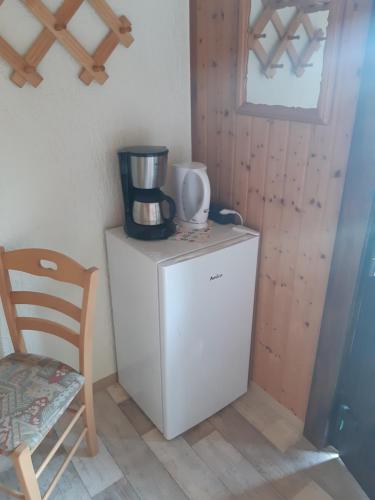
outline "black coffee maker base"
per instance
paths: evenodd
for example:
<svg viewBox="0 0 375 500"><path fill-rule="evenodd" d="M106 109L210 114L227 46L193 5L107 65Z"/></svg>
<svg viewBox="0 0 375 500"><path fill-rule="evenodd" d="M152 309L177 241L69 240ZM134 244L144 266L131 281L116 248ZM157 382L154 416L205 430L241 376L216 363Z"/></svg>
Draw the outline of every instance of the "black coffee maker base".
<svg viewBox="0 0 375 500"><path fill-rule="evenodd" d="M176 230L176 226L172 221L167 223L155 226L147 226L135 224L136 223L126 224L124 227L126 234L130 237L141 240L148 241L168 239L171 236L175 234Z"/></svg>

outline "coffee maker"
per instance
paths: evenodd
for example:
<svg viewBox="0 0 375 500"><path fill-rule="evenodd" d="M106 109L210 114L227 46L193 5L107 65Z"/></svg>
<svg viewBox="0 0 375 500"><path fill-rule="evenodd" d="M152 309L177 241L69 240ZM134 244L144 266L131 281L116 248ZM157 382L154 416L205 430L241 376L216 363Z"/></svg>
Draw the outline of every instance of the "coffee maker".
<svg viewBox="0 0 375 500"><path fill-rule="evenodd" d="M166 239L175 233L176 227L173 221L176 214L176 208L173 199L162 192L160 188L164 185L168 166L168 149L164 147L148 146L136 146L123 149L118 152L125 209L125 232L131 237L143 240L157 240ZM166 205L168 205L168 215L165 214Z"/></svg>

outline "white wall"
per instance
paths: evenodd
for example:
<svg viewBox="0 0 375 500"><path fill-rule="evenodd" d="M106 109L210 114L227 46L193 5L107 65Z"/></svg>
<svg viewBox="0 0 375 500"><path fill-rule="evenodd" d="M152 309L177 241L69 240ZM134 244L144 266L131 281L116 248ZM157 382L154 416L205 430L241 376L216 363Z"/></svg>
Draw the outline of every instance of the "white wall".
<svg viewBox="0 0 375 500"><path fill-rule="evenodd" d="M46 247L66 253L87 266L97 265L101 270L94 344L94 376L99 379L115 372L114 346L103 229L123 223L123 213L116 150L123 146L141 143L170 146L170 161L191 159L190 82L188 0L108 0L118 14L126 14L132 22L135 42L129 50L119 46L106 66L110 78L102 88L94 83L88 88L78 80L79 66L57 42L39 67L44 80L39 88L26 87L19 89L9 81L10 68L0 59L0 243L9 249L24 247ZM21 52L26 50L41 28L19 0L11 0L0 7L0 33ZM71 29L91 52L107 31L86 1L71 25ZM60 340L49 339L44 335L29 333L31 350L62 358L75 365L72 349L60 346ZM0 329L3 354L9 350L9 338L4 318L0 315ZM50 280L39 280L42 287L52 290ZM51 0L45 4L55 8L60 2ZM21 285L30 286L30 281L19 278ZM68 298L78 298L75 292L68 290Z"/></svg>

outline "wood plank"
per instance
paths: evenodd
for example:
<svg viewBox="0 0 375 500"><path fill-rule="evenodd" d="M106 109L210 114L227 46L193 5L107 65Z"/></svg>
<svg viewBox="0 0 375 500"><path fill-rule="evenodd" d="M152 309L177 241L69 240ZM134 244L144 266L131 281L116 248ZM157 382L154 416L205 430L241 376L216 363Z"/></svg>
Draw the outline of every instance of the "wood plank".
<svg viewBox="0 0 375 500"><path fill-rule="evenodd" d="M284 24L279 15L277 11L273 14L271 21L280 39L284 35L285 29ZM292 63L294 67L295 67L298 61L298 54L293 44L289 44L287 47L287 52ZM263 5L265 2L265 0L262 0ZM303 73L303 69L302 67L302 71L301 76Z"/></svg>
<svg viewBox="0 0 375 500"><path fill-rule="evenodd" d="M81 443L86 436L88 431L87 427L85 427L79 436L76 441L67 454L61 466L58 470L54 476L47 489L43 497L44 500L48 500L55 489L60 480L68 466L70 465L72 457L74 456Z"/></svg>
<svg viewBox="0 0 375 500"><path fill-rule="evenodd" d="M217 88L220 84L218 66L217 62L218 58L217 25L216 21L220 14L220 4L213 0L200 0L200 2L205 3L206 7L204 11L205 21L203 28L207 38L205 59L206 63L207 106L207 117L206 121L207 131L207 149L206 158L211 186L211 193L213 201L218 201L220 188L219 179L218 149L220 148L221 138L221 134L219 112L219 106L223 105L218 100L218 93Z"/></svg>
<svg viewBox="0 0 375 500"><path fill-rule="evenodd" d="M19 271L31 274L37 276L47 277L59 281L73 284L82 287L84 282L85 272L85 268L72 259L60 253L45 249L36 249L23 249L8 251L4 253L4 264L6 269Z"/></svg>
<svg viewBox="0 0 375 500"><path fill-rule="evenodd" d="M294 415L279 404L259 387L252 383L248 392L236 401L233 405L238 412L251 424L269 440L275 447L284 452L297 443L302 436L303 428L303 422Z"/></svg>
<svg viewBox="0 0 375 500"><path fill-rule="evenodd" d="M57 442L55 444L51 449L43 462L40 466L35 472L36 478L37 476L37 480L50 462L69 434L78 421L85 410L85 406L81 405L77 410L70 408L68 413L73 412L73 416L67 420L66 424L58 438Z"/></svg>
<svg viewBox="0 0 375 500"><path fill-rule="evenodd" d="M234 133L236 114L235 114L236 90L236 81L237 77L236 72L232 70L236 65L236 49L238 44L237 35L237 23L232 25L227 23L227 19L232 17L233 8L236 8L236 3L226 2L221 7L215 20L216 26L218 44L217 45L217 59L216 57L218 79L216 90L218 94L217 132L220 132L220 141L217 150L218 183L219 189L218 197L221 201L229 206L232 200L235 147Z"/></svg>
<svg viewBox="0 0 375 500"><path fill-rule="evenodd" d="M52 33L47 29L45 28L39 35L25 54L24 58L28 65L32 67L37 67L43 59L55 42L56 40ZM71 0L63 2L63 3L56 12L56 18L59 24L63 25L67 24L81 6L84 0ZM17 85L21 87L25 84L26 80L19 72L16 71L11 74L11 80Z"/></svg>
<svg viewBox="0 0 375 500"><path fill-rule="evenodd" d="M108 77L108 76L104 70L94 71L95 61L91 56L75 37L66 29L56 30L55 27L58 23L58 20L40 0L24 0L24 2L28 8L65 48L79 64L85 68L99 84L104 84Z"/></svg>
<svg viewBox="0 0 375 500"><path fill-rule="evenodd" d="M125 401L130 397L127 393L119 383L117 383L107 387L107 391L108 393L116 404L119 404Z"/></svg>
<svg viewBox="0 0 375 500"><path fill-rule="evenodd" d="M313 482L311 482L296 495L293 500L333 500L331 496L329 495L323 490L317 484Z"/></svg>
<svg viewBox="0 0 375 500"><path fill-rule="evenodd" d="M109 488L103 492L95 496L93 500L139 500L139 498L135 491L130 484L130 483L123 479Z"/></svg>
<svg viewBox="0 0 375 500"><path fill-rule="evenodd" d="M104 0L89 0L92 6L103 21L107 25L111 31L115 33L117 37L125 47L129 48L134 41L134 39L130 32L122 33L122 28L124 28L124 25L121 20L114 12L108 3Z"/></svg>
<svg viewBox="0 0 375 500"><path fill-rule="evenodd" d="M276 500L281 498L273 488L255 468L230 444L224 440L219 431L215 431L197 443L192 447L201 458L214 472L218 476L233 495L237 498L253 500Z"/></svg>
<svg viewBox="0 0 375 500"><path fill-rule="evenodd" d="M291 423L290 424L300 431L303 424L302 421L291 412L273 398L259 386L255 383L251 381L247 393L233 403L233 406L255 427L260 431L263 429L268 422L272 422L280 418Z"/></svg>
<svg viewBox="0 0 375 500"><path fill-rule="evenodd" d="M308 162L311 133L311 126L307 124L291 124L288 147L287 164L284 188L284 201L281 228L281 240L280 248L281 252L278 277L270 342L273 355L269 366L270 370L267 376L267 387L272 395L278 400L285 403L289 396L283 383L284 379L295 368L288 365L286 361L290 344L288 344L289 326L291 321L293 289L294 279L302 280L303 275L296 276L296 260L298 255L300 234L303 221L302 200ZM295 405L288 405L289 409L295 413L297 412ZM280 324L285 331L281 337Z"/></svg>
<svg viewBox="0 0 375 500"><path fill-rule="evenodd" d="M314 300L313 289L326 281L326 273L317 273L318 260L325 260L328 256L322 253L318 255L316 241L320 239L319 227L322 214L322 207L326 198L326 190L330 175L330 164L329 160L332 148L332 131L327 131L325 126L317 126L313 131L310 144L309 158L302 202L303 223L300 228L299 245L299 250L295 265L296 270L292 287L293 291L292 302L291 319L285 352L286 358L285 362L291 363L290 369L284 373L283 385L285 393L284 404L292 406L289 399L292 391L300 396L293 395L293 399L298 401L293 406L295 411L303 417L306 406L307 389L311 373L311 350L315 350L314 344L319 336L319 328L320 322L312 322L310 310L323 310L321 306ZM296 352L300 349L302 341L304 345L296 363L291 359L296 357ZM305 344L310 344L310 350L305 349ZM298 381L293 379L298 374Z"/></svg>
<svg viewBox="0 0 375 500"><path fill-rule="evenodd" d="M248 187L251 167L250 154L251 140L250 142L252 121L251 117L240 115L237 119L235 135L235 164L234 164L232 205L236 211L238 211L245 219L247 211Z"/></svg>
<svg viewBox="0 0 375 500"><path fill-rule="evenodd" d="M184 433L183 436L186 442L191 446L195 444L206 437L214 431L213 425L207 420L206 420Z"/></svg>
<svg viewBox="0 0 375 500"><path fill-rule="evenodd" d="M294 36L300 26L302 19L304 15L301 11L297 11L295 15L289 24L285 33L272 54L265 70L266 75L271 79L276 73L276 69L272 66L277 64L291 43L290 36Z"/></svg>
<svg viewBox="0 0 375 500"><path fill-rule="evenodd" d="M192 129L193 159L208 165L207 152L207 125L208 111L207 107L208 101L207 68L207 54L208 34L206 30L207 14L207 2L204 0L195 0L190 9L191 23L191 48L192 60L196 66L192 65L192 107L197 103L197 112L192 114Z"/></svg>
<svg viewBox="0 0 375 500"><path fill-rule="evenodd" d="M29 67L31 71L26 70L27 66L26 62L13 48L4 38L0 37L0 56L15 70L19 73L24 81L28 81L33 87L37 87L41 83L43 79L41 75L36 71L34 67ZM19 87L22 85L17 83Z"/></svg>
<svg viewBox="0 0 375 500"><path fill-rule="evenodd" d="M227 499L231 498L231 494L224 485L213 473L210 469L189 446L184 439L180 437L167 442L157 429L151 431L143 436L144 440L153 452L163 464L185 493L187 497L193 500L198 500Z"/></svg>
<svg viewBox="0 0 375 500"><path fill-rule="evenodd" d="M228 407L210 419L211 422L227 442L228 442L241 453L260 474L270 483L280 496L289 500L306 486L311 481L304 473L300 471L300 456L290 456L282 453L278 450L260 433L252 426L232 407Z"/></svg>
<svg viewBox="0 0 375 500"><path fill-rule="evenodd" d="M119 45L120 41L116 33L110 31L107 35L102 41L94 52L93 57L97 66L103 66L117 47ZM88 85L92 84L93 78L90 72L83 68L79 76L82 82ZM123 27L131 29L131 25L129 20L124 15L119 18L122 23Z"/></svg>
<svg viewBox="0 0 375 500"><path fill-rule="evenodd" d="M94 457L88 456L86 444L82 442L72 461L76 470L87 490L92 497L100 493L114 484L121 480L124 476L117 464L110 454L100 438L98 438L98 454ZM82 422L79 422L64 441L64 448L68 453L77 439L83 428ZM55 428L60 436L70 420L69 416L64 415L59 421Z"/></svg>
<svg viewBox="0 0 375 500"><path fill-rule="evenodd" d="M342 461L338 457L337 459L325 462L317 465L308 470L309 475L319 486L336 500L368 500L368 497L348 471Z"/></svg>
<svg viewBox="0 0 375 500"><path fill-rule="evenodd" d="M16 325L19 331L34 331L46 333L56 336L65 340L73 345L78 348L80 340L79 334L75 332L71 329L57 323L53 321L37 318L31 317L17 317L16 321Z"/></svg>
<svg viewBox="0 0 375 500"><path fill-rule="evenodd" d="M11 303L10 297L12 286L9 273L5 263L4 257L6 255L4 247L0 247L0 285L2 292L2 306L14 350L18 353L26 353L25 343L22 335L16 325L16 321L17 313L15 305Z"/></svg>
<svg viewBox="0 0 375 500"><path fill-rule="evenodd" d="M70 500L74 498L85 500L89 500L91 498L80 478L72 462L67 468L64 473L51 496L50 495L50 500ZM47 468L41 476L39 480L40 487L42 492L46 491L51 481L61 466L66 457L66 453L64 449L60 448L55 456L52 460ZM51 431L34 453L32 457L35 469L39 467L47 455L50 450L57 440L57 435L55 431Z"/></svg>
<svg viewBox="0 0 375 500"><path fill-rule="evenodd" d="M264 196L267 165L267 161L269 134L270 126L269 121L261 118L253 118L252 127L250 156L249 160L250 164L250 175L248 181L248 191L246 215L246 222L249 226L258 230L262 225L264 206Z"/></svg>
<svg viewBox="0 0 375 500"><path fill-rule="evenodd" d="M277 268L277 273L273 280L275 284L274 302L270 306L270 315L272 319L269 327L258 332L255 348L255 356L260 353L263 364L258 361L254 370L254 380L275 398L281 401L283 396L282 377L285 370L291 370L285 363L285 347L292 306L291 297L295 271L295 261L297 256L299 236L302 220L301 204L308 156L308 152L311 129L309 125L291 124L290 128L285 173L282 181L283 187L282 202L280 207L281 213L279 240L276 248L280 255ZM272 268L272 262L268 261L264 271L267 276L275 272Z"/></svg>
<svg viewBox="0 0 375 500"><path fill-rule="evenodd" d="M290 127L283 122L275 121L270 124L270 137L267 158L268 166L264 197L264 209L262 225L261 247L259 261L258 282L256 315L254 319L256 332L255 342L259 343L253 363L252 374L255 379L261 376L258 372L263 373L263 363L267 362L267 350L271 348L267 343L268 334L272 329L273 312L276 290L279 285L277 281L281 255L280 249L282 209L285 202L284 195L284 184Z"/></svg>
<svg viewBox="0 0 375 500"><path fill-rule="evenodd" d="M93 385L93 389L94 393L101 390L104 390L111 386L115 384L117 384L118 376L117 372L114 373L109 375L103 378L96 381Z"/></svg>
<svg viewBox="0 0 375 500"><path fill-rule="evenodd" d="M52 309L68 316L78 322L81 322L81 309L69 302L58 297L38 292L12 292L10 296L12 304L17 305L23 304L39 306Z"/></svg>
<svg viewBox="0 0 375 500"><path fill-rule="evenodd" d="M119 406L122 411L127 417L134 427L139 435L143 436L142 435L150 431L156 427L151 421L142 411L136 404L133 400L129 399L128 400L119 404Z"/></svg>
<svg viewBox="0 0 375 500"><path fill-rule="evenodd" d="M132 425L107 393L103 391L95 394L95 413L98 432L106 447L140 498L150 498L163 500L170 498L178 500L187 498L181 489L158 460L138 434Z"/></svg>
<svg viewBox="0 0 375 500"><path fill-rule="evenodd" d="M64 473L50 499L55 500L79 500L90 500L91 496L88 493L73 464L71 464ZM104 492L95 496L95 500L116 500L122 498L131 500L135 500L139 498L133 491L131 486L124 478ZM65 449L60 449L52 460L50 464L42 475L39 481L42 492L46 490L50 482L60 466L66 455ZM33 455L33 461L35 468L39 467L52 447L57 442L57 435L53 430L39 447ZM0 482L17 489L18 485L16 474L9 463L8 467L3 467L0 476ZM11 500L11 497L0 494L1 500Z"/></svg>

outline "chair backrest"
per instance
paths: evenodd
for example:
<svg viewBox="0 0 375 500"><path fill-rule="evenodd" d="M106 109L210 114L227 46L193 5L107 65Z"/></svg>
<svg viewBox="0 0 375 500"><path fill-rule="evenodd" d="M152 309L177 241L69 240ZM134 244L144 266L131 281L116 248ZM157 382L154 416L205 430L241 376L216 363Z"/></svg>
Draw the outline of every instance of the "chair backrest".
<svg viewBox="0 0 375 500"><path fill-rule="evenodd" d="M74 260L60 253L44 249L25 249L6 252L4 248L0 246L0 295L13 346L16 352L26 352L22 331L30 330L54 335L69 342L79 349L79 359L80 371L84 376L91 375L92 363L91 359L92 351L92 324L97 284L98 270L94 268L86 269ZM83 299L81 309L70 302L55 296L39 292L23 291L12 291L9 271L19 271L37 276L48 277L58 281L76 285L83 289ZM39 306L57 311L77 321L80 326L78 333L71 329L54 321L31 317L18 317L16 308L18 304Z"/></svg>

